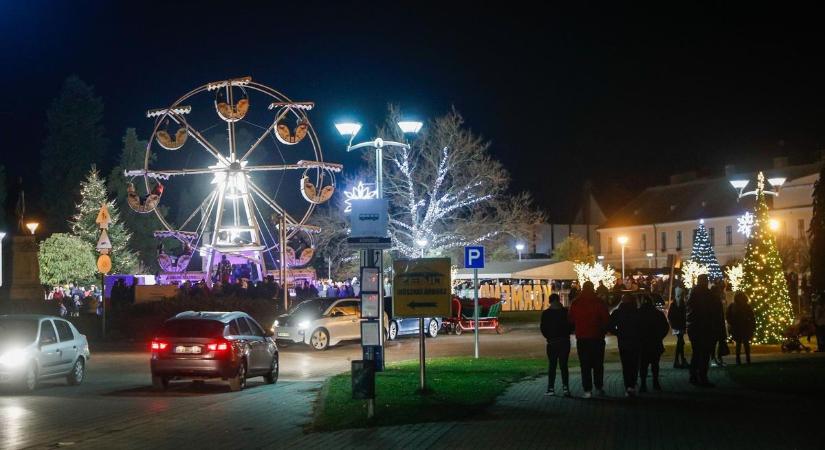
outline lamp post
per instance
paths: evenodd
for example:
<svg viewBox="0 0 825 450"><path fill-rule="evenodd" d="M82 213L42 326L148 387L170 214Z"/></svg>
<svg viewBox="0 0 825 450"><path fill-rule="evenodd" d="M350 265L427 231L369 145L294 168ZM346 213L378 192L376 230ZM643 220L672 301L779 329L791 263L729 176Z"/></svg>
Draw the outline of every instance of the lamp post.
<svg viewBox="0 0 825 450"><path fill-rule="evenodd" d="M39 223L35 222L28 222L30 223L26 223L26 227L31 233L31 235L35 235L36 229L39 227Z"/></svg>
<svg viewBox="0 0 825 450"><path fill-rule="evenodd" d="M738 199L751 195L757 195L760 190L766 194L775 196L779 196L779 190L786 180L786 177L773 177L767 179L768 183L775 189L771 190L764 190L764 184L765 178L761 171L757 176L757 189L745 192L745 188L749 185L750 180L744 179L736 179L730 180L730 184L738 191Z"/></svg>
<svg viewBox="0 0 825 450"><path fill-rule="evenodd" d="M2 286L3 282L3 267L2 263L3 255L3 241L6 235L6 233L4 232L0 232L0 286Z"/></svg>
<svg viewBox="0 0 825 450"><path fill-rule="evenodd" d="M424 258L425 254L425 248L428 243L429 242L425 239L418 239L416 240L416 244L421 250L421 258Z"/></svg>
<svg viewBox="0 0 825 450"><path fill-rule="evenodd" d="M525 247L524 244L520 243L517 243L515 247L518 253L518 258L520 262L522 259L522 251L523 251Z"/></svg>
<svg viewBox="0 0 825 450"><path fill-rule="evenodd" d="M405 143L390 141L386 141L381 138L378 138L353 145L353 140L362 127L360 123L348 122L346 123L336 123L335 126L339 133L344 137L349 136L350 140L347 146L347 152L363 148L371 148L375 150L376 182L377 198L383 198L383 149L386 147L396 147L410 149L410 145ZM397 124L404 134L411 133L416 134L421 128L423 123L412 121L399 121Z"/></svg>
<svg viewBox="0 0 825 450"><path fill-rule="evenodd" d="M625 248L628 241L628 236L618 236L618 241L621 246L621 264L622 268L621 271L623 284L625 279Z"/></svg>

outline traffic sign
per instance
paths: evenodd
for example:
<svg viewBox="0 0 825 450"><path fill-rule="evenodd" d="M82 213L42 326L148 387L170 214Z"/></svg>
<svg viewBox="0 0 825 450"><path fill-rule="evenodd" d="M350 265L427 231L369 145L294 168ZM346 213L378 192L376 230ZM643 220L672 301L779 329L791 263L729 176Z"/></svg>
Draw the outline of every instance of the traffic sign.
<svg viewBox="0 0 825 450"><path fill-rule="evenodd" d="M465 268L472 269L484 269L484 246L465 246L464 249L464 262Z"/></svg>
<svg viewBox="0 0 825 450"><path fill-rule="evenodd" d="M112 245L108 236L106 229L105 228L101 230L101 233L97 243L96 249L97 251L110 250L112 249Z"/></svg>
<svg viewBox="0 0 825 450"><path fill-rule="evenodd" d="M107 229L112 220L107 207L105 203L100 206L101 207L95 221L99 226L99 228L103 229Z"/></svg>
<svg viewBox="0 0 825 450"><path fill-rule="evenodd" d="M422 259L398 260L394 261L393 298L393 316L401 318L426 317L447 317L451 315L451 262L449 258L420 258Z"/></svg>

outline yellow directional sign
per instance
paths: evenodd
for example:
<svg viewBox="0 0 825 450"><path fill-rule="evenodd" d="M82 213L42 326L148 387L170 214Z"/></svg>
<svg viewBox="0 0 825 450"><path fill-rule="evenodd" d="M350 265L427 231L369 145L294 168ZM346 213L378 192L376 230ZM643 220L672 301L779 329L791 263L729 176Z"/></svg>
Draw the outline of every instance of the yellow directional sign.
<svg viewBox="0 0 825 450"><path fill-rule="evenodd" d="M100 235L96 247L96 251L112 250L112 245L108 236L106 229L103 229Z"/></svg>
<svg viewBox="0 0 825 450"><path fill-rule="evenodd" d="M394 261L393 298L393 316L401 318L408 317L447 317L451 315L451 260L447 258L420 258L422 259L398 260Z"/></svg>

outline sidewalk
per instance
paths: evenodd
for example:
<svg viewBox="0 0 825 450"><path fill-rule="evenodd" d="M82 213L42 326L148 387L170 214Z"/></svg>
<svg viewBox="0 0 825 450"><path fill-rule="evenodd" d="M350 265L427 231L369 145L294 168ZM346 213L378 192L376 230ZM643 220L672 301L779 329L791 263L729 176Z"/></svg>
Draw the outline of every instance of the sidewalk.
<svg viewBox="0 0 825 450"><path fill-rule="evenodd" d="M487 448L507 449L552 448L621 449L662 448L674 449L743 448L816 448L822 444L815 431L822 419L818 416L821 405L811 399L753 392L739 387L729 379L724 369L712 369L710 378L718 386L713 389L697 388L689 384L687 370L662 369L661 378L664 391L644 394L635 398L624 398L620 366L613 364L606 369L605 380L606 398L583 399L578 369L571 370L571 388L574 398L545 397L546 377L514 384L488 411L488 416L475 421L421 424L309 434L283 445L287 448Z"/></svg>

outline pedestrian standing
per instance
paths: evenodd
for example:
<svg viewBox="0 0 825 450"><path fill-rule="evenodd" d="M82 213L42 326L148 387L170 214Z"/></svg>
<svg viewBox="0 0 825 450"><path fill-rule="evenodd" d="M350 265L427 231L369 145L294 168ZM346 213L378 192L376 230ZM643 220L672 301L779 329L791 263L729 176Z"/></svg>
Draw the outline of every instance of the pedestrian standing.
<svg viewBox="0 0 825 450"><path fill-rule="evenodd" d="M712 357L712 367L724 367L725 365L723 358L731 353L727 343L728 335L725 318L725 306L724 281L713 285L711 288L712 295L719 300L717 309L718 309L717 313L720 317L719 321L720 327L717 336L718 337Z"/></svg>
<svg viewBox="0 0 825 450"><path fill-rule="evenodd" d="M736 364L740 366L741 362L740 356L741 349L744 345L746 363L750 364L751 361L750 342L753 337L755 326L755 317L754 312L745 293L740 291L735 294L733 303L728 307L727 316L727 320L730 328L731 334L735 342L735 348Z"/></svg>
<svg viewBox="0 0 825 450"><path fill-rule="evenodd" d="M551 396L555 394L556 368L558 364L561 374L563 393L565 397L570 397L568 361L570 350L570 335L572 331L572 326L568 320L568 310L562 304L559 295L554 293L550 297L550 305L542 314L540 327L542 334L546 340L546 351L548 359L548 387L545 395Z"/></svg>
<svg viewBox="0 0 825 450"><path fill-rule="evenodd" d="M688 364L685 355L685 343L684 339L686 326L686 315L685 292L683 289L677 289L674 299L671 303L668 310L667 319L676 338L676 345L673 368L687 368Z"/></svg>
<svg viewBox="0 0 825 450"><path fill-rule="evenodd" d="M708 286L709 282L708 275L702 274L697 277L697 281L690 294L687 304L686 320L687 332L693 349L690 370L690 383L705 387L713 387L708 378L708 374L710 358L719 339L719 331L722 325L719 323L721 316L718 311L721 307L721 303L718 298L712 295Z"/></svg>
<svg viewBox="0 0 825 450"><path fill-rule="evenodd" d="M640 367L639 371L640 381L639 392L647 392L647 378L648 366L651 370L653 390L661 391L659 379L660 359L664 351L663 340L667 335L670 328L664 314L656 308L651 297L644 297L639 309L640 341Z"/></svg>
<svg viewBox="0 0 825 450"><path fill-rule="evenodd" d="M627 397L635 396L640 362L640 336L641 330L639 313L634 295L624 294L618 307L610 314L609 329L617 337L619 353L621 361L625 391Z"/></svg>
<svg viewBox="0 0 825 450"><path fill-rule="evenodd" d="M604 395L603 385L604 369L605 334L609 323L609 314L605 303L596 297L593 283L588 281L583 284L581 292L572 303L568 316L574 327L576 337L577 353L580 361L584 398L591 398L593 386L595 385L596 395Z"/></svg>

